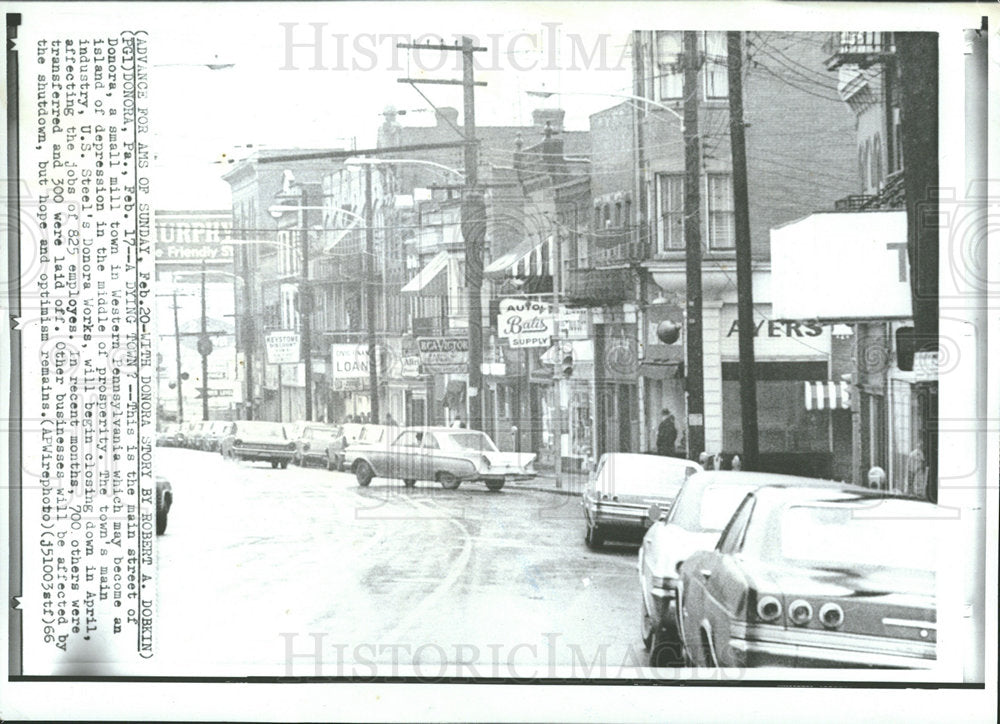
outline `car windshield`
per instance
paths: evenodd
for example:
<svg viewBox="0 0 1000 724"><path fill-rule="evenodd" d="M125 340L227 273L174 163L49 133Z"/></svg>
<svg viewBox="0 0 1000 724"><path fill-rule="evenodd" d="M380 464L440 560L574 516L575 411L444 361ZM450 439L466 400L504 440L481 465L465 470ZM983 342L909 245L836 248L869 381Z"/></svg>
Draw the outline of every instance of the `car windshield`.
<svg viewBox="0 0 1000 724"><path fill-rule="evenodd" d="M441 448L446 450L480 452L486 451L497 452L496 446L485 433L474 431L438 433L436 436Z"/></svg>
<svg viewBox="0 0 1000 724"><path fill-rule="evenodd" d="M936 521L919 518L864 516L866 508L855 504L826 503L821 505L794 505L782 511L776 552L783 562L801 565L808 562L821 562L822 567L849 569L856 567L874 567L886 569L934 570L937 545L933 529Z"/></svg>
<svg viewBox="0 0 1000 724"><path fill-rule="evenodd" d="M717 484L692 489L684 488L679 495L671 511L670 522L692 532L721 532L745 496L758 486L750 485Z"/></svg>
<svg viewBox="0 0 1000 724"><path fill-rule="evenodd" d="M236 435L250 435L258 437L272 437L280 439L286 439L286 434L283 426L277 423L263 422L261 421L257 422L252 421L240 423L237 427Z"/></svg>
<svg viewBox="0 0 1000 724"><path fill-rule="evenodd" d="M696 467L680 464L661 457L649 455L610 455L602 467L597 482L598 489L611 494L662 495L676 493L690 474L695 473Z"/></svg>
<svg viewBox="0 0 1000 724"><path fill-rule="evenodd" d="M335 428L305 428L301 437L313 440L321 440L325 441L338 440L342 437L339 429Z"/></svg>
<svg viewBox="0 0 1000 724"><path fill-rule="evenodd" d="M357 441L363 443L371 443L380 441L384 435L385 427L368 425L362 428L358 434Z"/></svg>

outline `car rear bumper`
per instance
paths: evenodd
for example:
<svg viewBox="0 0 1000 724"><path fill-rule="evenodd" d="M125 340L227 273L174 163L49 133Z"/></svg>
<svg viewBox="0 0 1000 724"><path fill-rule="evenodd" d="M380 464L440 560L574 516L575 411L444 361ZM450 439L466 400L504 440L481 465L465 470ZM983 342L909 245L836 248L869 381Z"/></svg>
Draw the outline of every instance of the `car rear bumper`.
<svg viewBox="0 0 1000 724"><path fill-rule="evenodd" d="M867 668L890 669L932 669L936 664L934 643L918 643L901 645L894 641L885 641L882 650L878 646L882 639L863 641L852 647L850 639L873 639L869 637L844 635L845 639L836 646L824 646L796 643L786 640L751 639L740 637L730 638L730 645L739 660L737 664L753 668L772 666L806 668Z"/></svg>
<svg viewBox="0 0 1000 724"><path fill-rule="evenodd" d="M535 473L521 471L497 472L492 471L478 475L476 479L484 481L497 482L525 481L535 479L538 475Z"/></svg>
<svg viewBox="0 0 1000 724"><path fill-rule="evenodd" d="M233 456L244 460L254 461L283 462L291 461L295 453L293 450L273 450L261 448L245 447L234 447L232 449Z"/></svg>

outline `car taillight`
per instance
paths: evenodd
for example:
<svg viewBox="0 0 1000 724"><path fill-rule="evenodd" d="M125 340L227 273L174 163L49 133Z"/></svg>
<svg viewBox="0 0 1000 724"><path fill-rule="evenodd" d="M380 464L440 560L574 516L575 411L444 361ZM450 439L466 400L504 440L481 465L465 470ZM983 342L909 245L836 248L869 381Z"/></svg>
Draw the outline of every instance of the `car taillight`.
<svg viewBox="0 0 1000 724"><path fill-rule="evenodd" d="M242 440L237 438L237 439L234 440L233 445L236 446L242 446L243 442Z"/></svg>
<svg viewBox="0 0 1000 724"><path fill-rule="evenodd" d="M295 443L293 442L287 444L286 448L290 450L294 450L295 448Z"/></svg>
<svg viewBox="0 0 1000 724"><path fill-rule="evenodd" d="M799 599L792 602L789 607L788 614L789 619L795 624L801 626L808 624L811 620L813 616L813 610L811 605L805 600Z"/></svg>
<svg viewBox="0 0 1000 724"><path fill-rule="evenodd" d="M825 604L820 608L819 615L819 619L824 626L828 628L837 628L841 626L844 620L844 613L842 608L836 603L829 602Z"/></svg>
<svg viewBox="0 0 1000 724"><path fill-rule="evenodd" d="M310 448L310 443L306 442L304 443L303 444L303 451L308 451Z"/></svg>
<svg viewBox="0 0 1000 724"><path fill-rule="evenodd" d="M765 595L759 599L756 609L757 614L760 619L767 622L775 621L781 616L782 610L782 605L779 599L772 595Z"/></svg>

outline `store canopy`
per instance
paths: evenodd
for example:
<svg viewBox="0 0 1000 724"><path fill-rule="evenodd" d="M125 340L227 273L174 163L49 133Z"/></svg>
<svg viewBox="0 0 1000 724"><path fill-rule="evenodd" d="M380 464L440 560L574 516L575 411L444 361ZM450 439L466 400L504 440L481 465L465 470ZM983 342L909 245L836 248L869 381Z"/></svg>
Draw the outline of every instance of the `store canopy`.
<svg viewBox="0 0 1000 724"><path fill-rule="evenodd" d="M806 410L840 409L851 410L850 393L851 386L845 381L804 381L805 405Z"/></svg>
<svg viewBox="0 0 1000 724"><path fill-rule="evenodd" d="M450 255L447 251L440 251L425 265L423 269L401 289L401 293L428 295L447 295L447 271Z"/></svg>
<svg viewBox="0 0 1000 724"><path fill-rule="evenodd" d="M550 273L551 246L552 236L541 239L525 239L510 251L502 255L488 265L484 270L484 276L495 279L507 276L512 276L521 278L541 275Z"/></svg>

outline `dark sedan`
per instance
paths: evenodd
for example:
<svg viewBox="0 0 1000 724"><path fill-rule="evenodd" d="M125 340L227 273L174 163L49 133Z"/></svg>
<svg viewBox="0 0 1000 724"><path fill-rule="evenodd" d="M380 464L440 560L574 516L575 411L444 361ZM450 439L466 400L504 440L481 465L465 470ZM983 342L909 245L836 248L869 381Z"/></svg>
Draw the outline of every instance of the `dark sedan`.
<svg viewBox="0 0 1000 724"><path fill-rule="evenodd" d="M686 656L695 666L912 669L933 667L936 657L936 551L942 525L937 507L923 500L886 497L870 489L827 484L814 487L763 487L749 494L737 509L714 550L696 552L681 566L681 630Z"/></svg>

